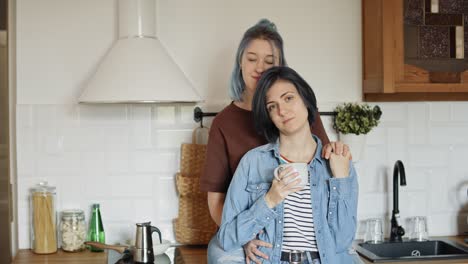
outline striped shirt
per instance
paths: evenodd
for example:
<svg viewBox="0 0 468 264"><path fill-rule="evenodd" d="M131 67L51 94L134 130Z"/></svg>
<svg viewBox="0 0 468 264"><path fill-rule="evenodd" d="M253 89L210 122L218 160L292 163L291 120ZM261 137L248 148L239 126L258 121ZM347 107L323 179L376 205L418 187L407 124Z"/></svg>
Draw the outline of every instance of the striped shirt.
<svg viewBox="0 0 468 264"><path fill-rule="evenodd" d="M288 195L284 201L284 221L283 238L282 251L296 250L305 251L318 251L315 235L313 216L311 201L311 196L310 183L308 183L302 190ZM282 164L291 162L281 155L280 160Z"/></svg>

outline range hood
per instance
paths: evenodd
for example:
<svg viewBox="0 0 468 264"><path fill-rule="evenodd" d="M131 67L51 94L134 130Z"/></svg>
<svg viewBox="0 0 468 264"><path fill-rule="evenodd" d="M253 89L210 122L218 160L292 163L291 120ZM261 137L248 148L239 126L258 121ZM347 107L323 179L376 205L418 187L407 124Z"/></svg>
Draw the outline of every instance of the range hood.
<svg viewBox="0 0 468 264"><path fill-rule="evenodd" d="M156 36L156 5L155 0L118 0L118 6L119 22L118 26L119 32L119 38L100 64L97 70L87 83L79 99L79 103L175 103L200 102L201 98L185 75L169 55Z"/></svg>

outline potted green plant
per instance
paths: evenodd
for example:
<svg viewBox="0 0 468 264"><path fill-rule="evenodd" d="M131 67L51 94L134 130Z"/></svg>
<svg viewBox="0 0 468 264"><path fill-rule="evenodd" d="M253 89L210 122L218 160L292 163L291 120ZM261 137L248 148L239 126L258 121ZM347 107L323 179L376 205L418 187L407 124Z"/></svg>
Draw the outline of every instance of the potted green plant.
<svg viewBox="0 0 468 264"><path fill-rule="evenodd" d="M353 160L358 161L363 155L364 148L366 141L366 134L379 124L379 122L382 112L378 104L372 107L365 103L345 103L338 105L335 109L334 128L339 134L340 141L341 141L349 146L353 155Z"/></svg>

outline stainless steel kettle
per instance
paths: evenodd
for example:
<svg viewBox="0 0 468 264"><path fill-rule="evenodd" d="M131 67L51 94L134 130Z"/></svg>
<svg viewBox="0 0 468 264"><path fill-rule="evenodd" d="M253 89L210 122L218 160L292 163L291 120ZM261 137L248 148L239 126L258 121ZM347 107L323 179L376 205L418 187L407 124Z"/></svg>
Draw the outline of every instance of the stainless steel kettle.
<svg viewBox="0 0 468 264"><path fill-rule="evenodd" d="M137 223L136 233L135 244L133 259L135 263L154 263L154 257L152 237L152 232L157 232L159 236L160 243L162 243L161 233L159 229L155 226L151 226L151 222L146 222L144 223Z"/></svg>

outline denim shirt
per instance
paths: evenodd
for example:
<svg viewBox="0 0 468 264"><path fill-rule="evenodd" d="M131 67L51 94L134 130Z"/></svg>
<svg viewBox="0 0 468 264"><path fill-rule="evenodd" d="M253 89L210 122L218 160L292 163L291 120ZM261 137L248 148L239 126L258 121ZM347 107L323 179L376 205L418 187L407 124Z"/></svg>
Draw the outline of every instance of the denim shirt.
<svg viewBox="0 0 468 264"><path fill-rule="evenodd" d="M232 180L226 196L223 212L222 223L217 234L221 246L227 251L238 248L255 238L265 241L272 244L272 248L261 247L258 249L269 256L269 260L263 260L263 263L280 263L283 229L283 202L271 209L267 205L264 197L270 188L273 177L273 171L279 164L279 141L276 142L264 145L247 152L241 160ZM313 134L313 137L317 143L317 147L314 158L308 165L311 190L311 201L313 213L316 240L322 264L352 263L352 258L348 251L355 236L357 220L357 208L358 190L357 175L350 161L350 174L344 178L333 178L331 172L328 161L321 157L322 147L321 141Z"/></svg>

